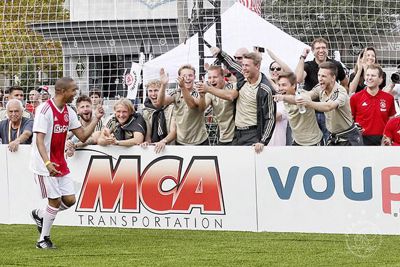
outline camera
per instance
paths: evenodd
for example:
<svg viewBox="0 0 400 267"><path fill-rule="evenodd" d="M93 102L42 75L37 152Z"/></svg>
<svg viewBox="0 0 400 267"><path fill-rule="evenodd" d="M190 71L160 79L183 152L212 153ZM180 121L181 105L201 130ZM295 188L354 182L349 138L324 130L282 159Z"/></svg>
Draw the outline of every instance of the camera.
<svg viewBox="0 0 400 267"><path fill-rule="evenodd" d="M394 72L391 76L391 81L395 84L400 84L400 71L398 71Z"/></svg>
<svg viewBox="0 0 400 267"><path fill-rule="evenodd" d="M263 47L255 46L253 47L254 51L261 53L265 53L265 48Z"/></svg>
<svg viewBox="0 0 400 267"><path fill-rule="evenodd" d="M391 81L395 84L400 84L400 65L397 66L397 71L392 74L391 77Z"/></svg>

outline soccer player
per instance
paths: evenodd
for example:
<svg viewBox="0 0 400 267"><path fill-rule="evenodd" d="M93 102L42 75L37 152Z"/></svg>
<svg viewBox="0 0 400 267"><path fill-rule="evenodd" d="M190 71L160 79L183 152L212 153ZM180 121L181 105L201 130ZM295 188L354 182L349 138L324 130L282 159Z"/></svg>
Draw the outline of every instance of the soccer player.
<svg viewBox="0 0 400 267"><path fill-rule="evenodd" d="M65 77L58 80L55 85L55 97L41 104L37 109L33 129L34 134L33 138L31 167L34 173L36 183L40 186L42 198L48 198L48 203L45 208L33 210L31 214L37 226L40 235L36 247L40 249L50 249L55 248L50 238L50 230L57 213L70 207L76 202L73 183L64 155L66 138L69 129L77 136L80 141L85 142L93 132L96 125L105 112L101 106L97 107L96 112L96 118L87 127L83 128L80 123L74 110L66 104L72 102L77 92L78 88L73 79Z"/></svg>

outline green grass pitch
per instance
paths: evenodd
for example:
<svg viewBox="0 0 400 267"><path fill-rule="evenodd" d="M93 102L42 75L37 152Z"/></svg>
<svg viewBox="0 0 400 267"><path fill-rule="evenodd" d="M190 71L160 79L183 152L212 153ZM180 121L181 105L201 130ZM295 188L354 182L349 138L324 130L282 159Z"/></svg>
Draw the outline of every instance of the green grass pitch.
<svg viewBox="0 0 400 267"><path fill-rule="evenodd" d="M398 247L400 236L359 235L317 234L285 233L265 233L213 231L164 230L111 228L67 227L55 226L52 230L52 240L58 248L54 250L40 250L35 248L35 243L38 236L34 225L0 225L0 266L156 266L306 266L400 266L400 259Z"/></svg>

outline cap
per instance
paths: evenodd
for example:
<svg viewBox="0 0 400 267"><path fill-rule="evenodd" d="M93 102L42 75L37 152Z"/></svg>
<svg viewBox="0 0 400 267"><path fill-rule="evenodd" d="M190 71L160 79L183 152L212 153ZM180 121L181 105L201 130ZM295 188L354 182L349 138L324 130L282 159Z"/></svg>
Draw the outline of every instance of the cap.
<svg viewBox="0 0 400 267"><path fill-rule="evenodd" d="M40 94L49 93L49 87L47 86L40 86L37 90Z"/></svg>

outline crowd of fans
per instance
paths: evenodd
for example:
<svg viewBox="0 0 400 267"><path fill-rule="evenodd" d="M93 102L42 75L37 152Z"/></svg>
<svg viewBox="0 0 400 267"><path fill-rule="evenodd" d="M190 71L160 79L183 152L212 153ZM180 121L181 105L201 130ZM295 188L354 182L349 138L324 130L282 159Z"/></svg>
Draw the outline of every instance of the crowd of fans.
<svg viewBox="0 0 400 267"><path fill-rule="evenodd" d="M213 46L210 50L216 59L216 64L206 66L207 71L206 80L197 81L195 70L191 65L183 65L178 71L177 88L169 88L170 81L167 73L161 68L159 79L149 81L145 86L147 97L139 114L131 100L123 98L116 101L113 107L113 114L109 117L99 121L91 137L84 143L72 137L66 142L66 154L71 157L77 148L95 144L103 146L128 146L139 145L147 147L153 144L157 153L163 150L166 145L210 145L206 124L205 111L211 108L218 127L218 145L253 145L257 153L261 152L265 146L284 146L288 145L309 146L331 145L338 146L369 145L400 145L400 117L396 117L398 79L393 78L387 83L386 76L378 62L376 52L372 46L362 50L349 78L341 63L328 57L328 42L322 38L316 38L309 49L305 49L299 57L299 63L294 71L271 51L266 49L273 61L269 67L269 74L260 71L262 57L258 50L250 52L245 48L239 48L233 57ZM3 144L9 144L9 151L17 151L20 144L30 144L32 140L32 128L36 107L52 98L48 86L42 86L29 92L25 101L23 87L13 86L1 93L0 126L0 137ZM87 95L80 95L76 100L75 108L82 126L87 127L95 117L94 111L98 105L102 105L102 94L100 89L92 88ZM305 61L310 51L314 56L313 61Z"/></svg>

